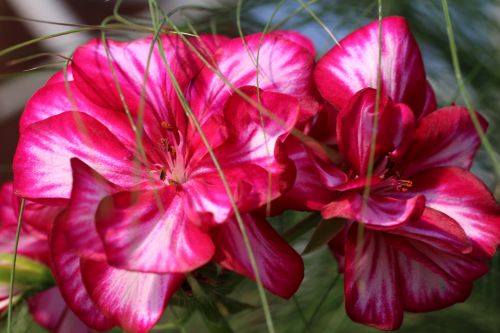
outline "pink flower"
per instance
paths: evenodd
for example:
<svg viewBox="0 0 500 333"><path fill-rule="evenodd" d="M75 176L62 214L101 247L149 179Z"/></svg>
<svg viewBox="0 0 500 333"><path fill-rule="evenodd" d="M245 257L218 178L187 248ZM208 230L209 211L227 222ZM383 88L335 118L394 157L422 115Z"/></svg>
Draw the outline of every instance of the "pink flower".
<svg viewBox="0 0 500 333"><path fill-rule="evenodd" d="M145 98L140 146L128 120L121 94L135 123L139 122L140 98L151 38L125 43L108 41L110 56L121 92L117 90L102 41L92 41L76 50L68 75L69 94L62 74L56 75L30 99L21 121L21 136L14 163L16 192L21 196L52 205L68 205L67 212L52 229L51 250L56 281L69 305L82 321L94 329L107 329L116 324L131 332L146 332L159 320L169 299L184 279L184 275L214 259L223 267L252 278L254 274L224 186L200 134L181 106L158 49L152 53ZM278 296L290 297L303 279L303 265L300 256L261 218L250 213L287 189L294 180L294 169L283 148L283 142L297 122L304 121L318 109L313 97L312 69L314 60L309 41L297 34L275 33L266 35L261 46L259 65L259 94L257 90L254 59L261 38L259 34L246 37L246 45L239 39L208 37L190 40L204 54L212 55L220 71L231 83L282 120L279 124L264 116L262 121L258 110L235 93L212 70L203 67L201 61L178 36L163 36L162 41L167 60L197 119L220 165L243 218L257 261L263 285Z"/></svg>
<svg viewBox="0 0 500 333"><path fill-rule="evenodd" d="M56 217L62 210L61 208L44 206L30 201L26 201L23 216L22 227L17 250L18 254L50 266L49 246L46 231L41 230L48 230ZM27 299L29 310L35 321L42 326L54 333L74 332L90 333L91 329L78 319L65 303L57 287L53 287L37 293ZM16 233L20 199L13 194L12 183L10 182L2 185L0 189L0 253L12 253L14 249L14 241ZM9 286L3 284L0 288L0 313L7 311L9 300ZM19 295L20 291L15 289L15 294Z"/></svg>
<svg viewBox="0 0 500 333"><path fill-rule="evenodd" d="M333 163L313 149L297 145L291 156L297 167L297 181L288 195L291 201L304 196L308 197L302 208L320 210L324 218L342 217L350 221L339 235L330 244L344 266L346 312L355 321L382 329L397 329L401 324L404 311L432 311L466 300L473 282L487 271L485 260L493 255L500 241L500 210L486 186L468 171L480 142L466 109L462 107L448 107L434 111L436 104L433 92L427 81L419 49L404 19L390 16L382 21L382 63L381 92L375 150L374 177L366 178L367 173L375 110L378 49L378 22L373 22L349 35L320 60L315 71L315 79L321 95L334 107L324 111L308 126L309 134L331 148L337 148L343 162ZM363 191L369 180L371 188L370 195L364 204ZM478 114L482 126L486 129L486 121Z"/></svg>

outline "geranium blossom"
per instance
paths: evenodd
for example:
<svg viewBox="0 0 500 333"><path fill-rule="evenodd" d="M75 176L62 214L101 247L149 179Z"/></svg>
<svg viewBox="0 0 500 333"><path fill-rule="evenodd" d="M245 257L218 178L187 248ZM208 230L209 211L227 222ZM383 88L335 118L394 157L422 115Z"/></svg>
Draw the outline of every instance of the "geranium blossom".
<svg viewBox="0 0 500 333"><path fill-rule="evenodd" d="M55 207L50 207L27 201L23 213L25 219L22 225L17 252L18 254L50 266L49 243L47 237L47 232L57 216L63 209ZM78 333L90 333L91 329L84 324L66 305L57 287L52 287L47 290L36 293L27 299L29 310L35 321L43 327L55 333L73 332ZM13 253L16 233L20 199L14 195L11 181L2 185L0 189L0 253ZM9 300L9 285L0 285L0 313L7 311ZM14 290L16 296L20 290Z"/></svg>
<svg viewBox="0 0 500 333"><path fill-rule="evenodd" d="M308 127L309 134L339 152L342 159L332 163L326 155L296 143L289 143L295 150L290 156L297 166L297 182L280 204L300 201L300 197L307 197L301 208L321 210L324 218L342 217L351 221L330 244L344 265L346 310L353 320L382 329L394 329L400 327L404 311L428 311L442 308L468 298L473 281L486 272L485 260L494 254L500 239L500 210L486 186L468 171L481 141L464 107L449 107L437 110L433 91L426 79L420 52L404 18L390 17L382 20L382 47L380 103L376 108L376 90L378 59L378 22L374 22L352 33L320 59L315 70L315 80L321 94L331 106L323 111ZM375 109L379 111L375 147L375 161L372 178L367 176ZM370 193L365 203L364 194L365 186L370 186ZM486 129L486 121L479 115L481 125Z"/></svg>
<svg viewBox="0 0 500 333"><path fill-rule="evenodd" d="M277 295L289 298L297 288L303 276L303 264L297 253L261 218L251 212L279 195L293 183L294 169L283 148L283 142L295 124L314 114L317 110L312 82L313 56L309 42L301 35L282 33L268 34L261 43L259 34L232 40L212 36L190 40L203 54L212 56L219 71L256 104L260 103L282 121L278 123L260 114L258 109L239 96L212 70L203 67L201 61L178 36L161 36L167 64L157 49L152 52L146 84L143 86L151 38L126 43L108 41L110 66L102 41L94 40L76 50L66 76L60 73L50 80L29 102L21 120L21 136L14 163L16 192L23 197L53 205L68 205L68 210L52 230L51 249L55 278L69 306L90 327L101 330L117 325L130 332L146 332L159 320L169 299L184 279L184 274L202 266L213 259L222 266L252 278L254 274L223 182L204 143L206 138L218 161L247 229L264 286ZM204 138L184 112L165 65L171 68L203 132ZM257 89L254 57L260 44L259 85ZM129 122L127 111L138 128L140 139Z"/></svg>

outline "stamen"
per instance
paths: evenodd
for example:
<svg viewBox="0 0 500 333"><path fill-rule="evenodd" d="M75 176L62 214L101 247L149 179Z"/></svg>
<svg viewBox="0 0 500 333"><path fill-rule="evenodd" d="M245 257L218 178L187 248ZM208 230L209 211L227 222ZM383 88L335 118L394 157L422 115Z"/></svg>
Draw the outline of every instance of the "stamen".
<svg viewBox="0 0 500 333"><path fill-rule="evenodd" d="M174 186L176 187L180 185L178 182L172 179L169 179L168 181L169 185Z"/></svg>
<svg viewBox="0 0 500 333"><path fill-rule="evenodd" d="M162 121L161 123L161 127L165 128L167 130L172 131L176 128L167 122L166 121Z"/></svg>
<svg viewBox="0 0 500 333"><path fill-rule="evenodd" d="M161 181L165 181L166 177L166 169L164 168L162 168L160 172L160 179Z"/></svg>
<svg viewBox="0 0 500 333"><path fill-rule="evenodd" d="M173 159L175 160L177 155L174 146L170 145L169 144L168 148L167 148L169 153L171 154Z"/></svg>
<svg viewBox="0 0 500 333"><path fill-rule="evenodd" d="M407 192L409 188L413 186L413 182L409 180L397 180L396 183L396 190L400 192Z"/></svg>

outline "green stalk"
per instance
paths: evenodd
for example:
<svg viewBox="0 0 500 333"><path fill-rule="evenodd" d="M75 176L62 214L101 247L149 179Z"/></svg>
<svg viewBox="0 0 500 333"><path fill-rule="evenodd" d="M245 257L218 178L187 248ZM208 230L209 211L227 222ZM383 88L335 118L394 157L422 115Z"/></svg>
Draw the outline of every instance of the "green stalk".
<svg viewBox="0 0 500 333"><path fill-rule="evenodd" d="M442 0L442 4L447 31L450 49L454 71L458 86L467 108L470 117L474 127L480 137L481 142L493 164L493 166L498 179L500 176L500 165L496 156L496 154L481 125L472 105L470 97L467 91L460 67L457 49L450 15L448 7L447 0Z"/></svg>
<svg viewBox="0 0 500 333"><path fill-rule="evenodd" d="M382 46L382 0L378 0L378 19L379 23L378 32L378 41L379 45L378 54L377 75L376 92L376 102L375 109L371 139L369 156L367 173L366 175L368 179L367 184L364 188L363 196L363 200L362 215L363 216L366 209L368 198L370 193L371 185L371 178L373 174L375 154L375 148L377 136L379 116L379 112L381 77Z"/></svg>
<svg viewBox="0 0 500 333"><path fill-rule="evenodd" d="M12 333L12 314L14 286L15 276L16 265L17 253L19 242L21 227L22 218L24 210L25 204L25 199L22 197L21 202L16 231L15 240L13 257L12 268L10 279L9 290L9 302L8 306L7 329L7 333Z"/></svg>
<svg viewBox="0 0 500 333"><path fill-rule="evenodd" d="M269 332L275 333L270 310L266 295L259 272L257 264L247 232L245 226L238 208L226 178L218 161L202 129L200 124L190 108L186 98L183 93L166 59L161 40L158 40L158 47L164 63L176 91L176 93L187 115L194 125L207 149L222 182L235 215L236 219L244 240L244 244L248 254L253 273L254 272L259 294L262 304L265 317ZM179 31L176 26L168 16L163 17L174 30ZM154 4L155 0L149 0L152 5ZM186 40L184 36L181 35L181 39Z"/></svg>

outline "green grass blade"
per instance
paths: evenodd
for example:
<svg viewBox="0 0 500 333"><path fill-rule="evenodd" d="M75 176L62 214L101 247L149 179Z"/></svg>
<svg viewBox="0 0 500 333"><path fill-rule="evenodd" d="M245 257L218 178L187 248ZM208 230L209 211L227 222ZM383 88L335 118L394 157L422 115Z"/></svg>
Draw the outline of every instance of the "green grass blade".
<svg viewBox="0 0 500 333"><path fill-rule="evenodd" d="M469 95L466 88L464 80L462 76L456 44L450 15L447 0L442 0L442 5L447 31L449 41L449 45L451 54L454 71L458 86L467 108L470 117L474 127L480 137L481 142L487 153L493 165L497 178L500 178L500 165L498 161L496 153L479 122L478 118L475 112Z"/></svg>
<svg viewBox="0 0 500 333"><path fill-rule="evenodd" d="M25 199L22 197L21 201L19 214L18 219L16 232L14 246L13 258L12 265L12 269L10 278L9 291L8 317L7 318L7 333L12 333L12 315L14 287L17 253L19 242L21 227L22 218L24 210L25 204Z"/></svg>

